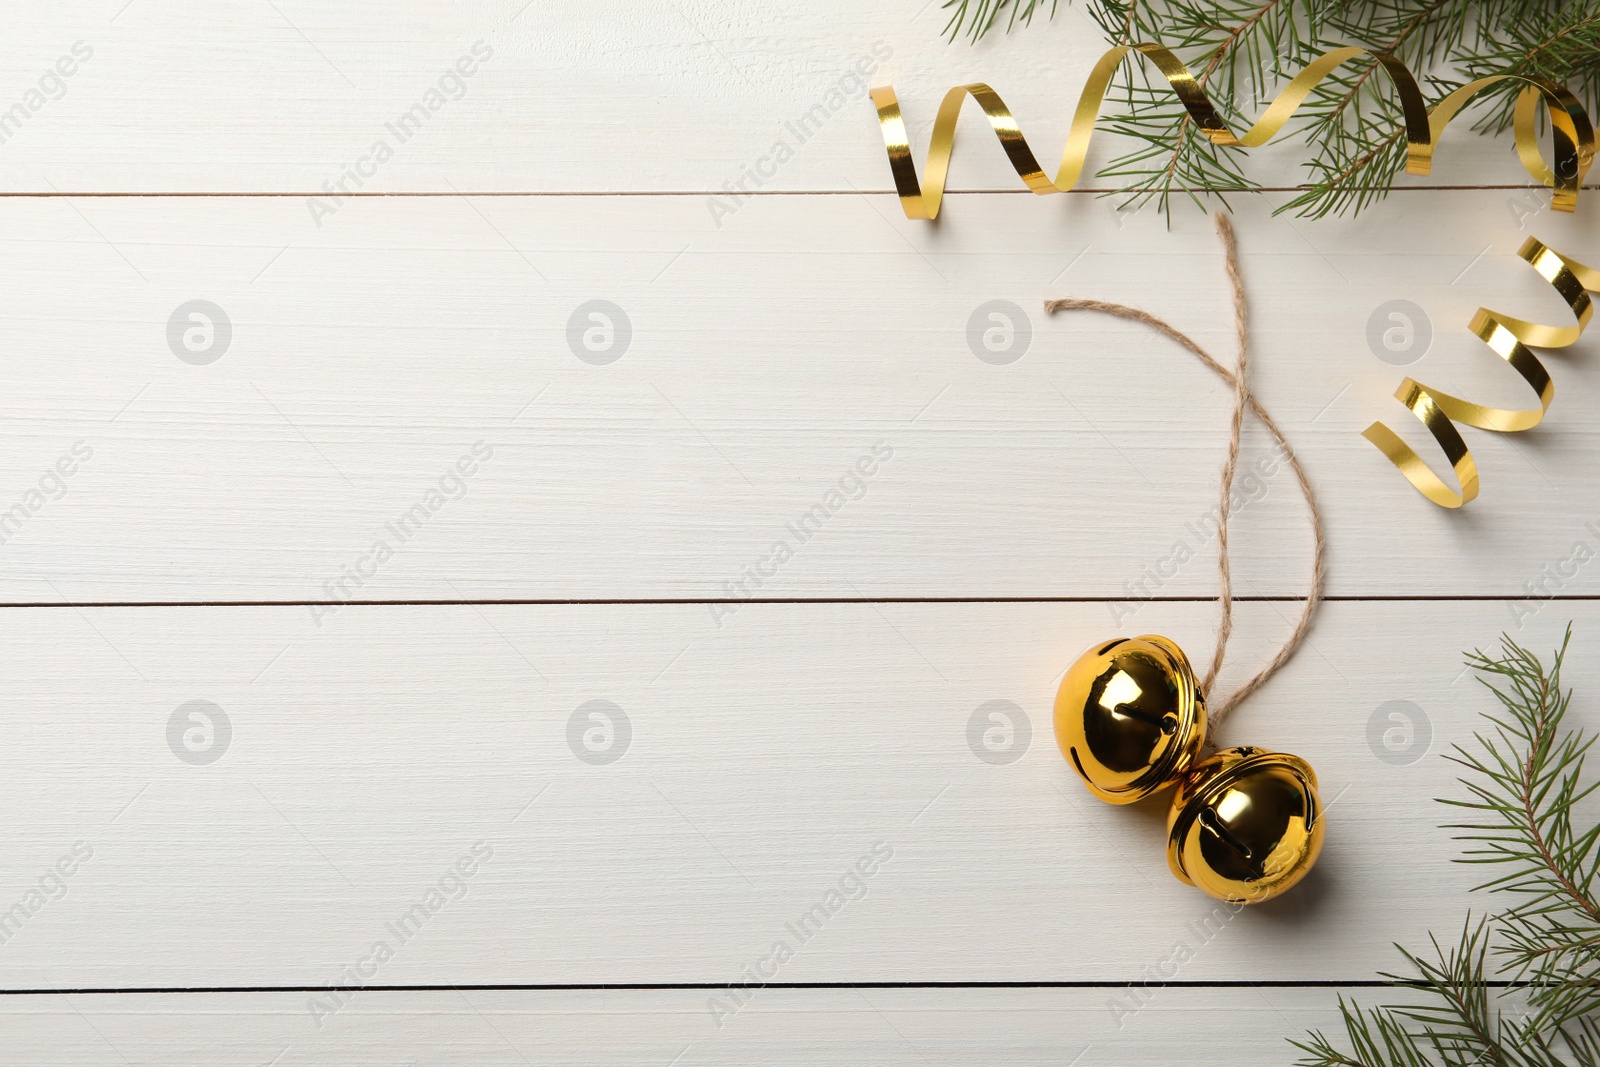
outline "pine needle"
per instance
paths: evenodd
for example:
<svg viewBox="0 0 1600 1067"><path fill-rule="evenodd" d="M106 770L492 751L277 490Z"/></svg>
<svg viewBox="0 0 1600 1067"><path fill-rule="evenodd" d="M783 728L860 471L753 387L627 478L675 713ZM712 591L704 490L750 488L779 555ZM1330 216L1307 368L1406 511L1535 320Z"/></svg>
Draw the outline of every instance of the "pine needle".
<svg viewBox="0 0 1600 1067"><path fill-rule="evenodd" d="M1571 638L1571 627L1549 663L1505 636L1496 655L1473 651L1466 661L1501 703L1471 747L1455 746L1448 758L1462 768L1466 797L1441 800L1470 820L1449 825L1464 846L1460 862L1484 866L1486 879L1477 889L1507 900L1509 907L1476 920L1469 916L1456 943L1448 948L1431 938L1431 952L1422 956L1400 948L1410 973L1384 976L1397 990L1408 990L1417 1000L1367 1009L1340 999L1342 1042L1316 1031L1290 1043L1301 1052L1300 1067L1467 1067L1598 1067L1600 1057L1600 906L1593 887L1600 861L1600 824L1579 831L1576 812L1600 783L1584 784L1583 763L1594 738L1563 725L1572 694L1561 686L1560 672Z"/></svg>
<svg viewBox="0 0 1600 1067"><path fill-rule="evenodd" d="M1314 57L1332 48L1353 44L1394 53L1419 75L1431 104L1471 79L1504 74L1550 79L1571 89L1593 116L1600 97L1600 0L1185 0L1087 0L1087 12L1111 44L1157 42L1172 49L1190 65L1230 127L1246 128L1288 79ZM1291 130L1308 148L1307 182L1279 211L1314 217L1357 213L1389 194L1404 166L1405 148L1401 115L1386 76L1371 59L1349 65L1322 82L1296 116ZM1113 90L1121 106L1102 119L1105 126L1138 143L1106 164L1098 174L1119 181L1117 193L1125 203L1155 202L1167 214L1178 199L1209 207L1208 200L1260 188L1245 175L1246 153L1216 146L1200 134L1160 77L1131 61L1120 70ZM1002 23L1007 31L1032 23L1044 0L946 0L948 36L979 40ZM1508 129L1520 83L1508 82L1485 91L1472 106L1478 131L1498 135ZM1057 0L1051 0L1045 23L1055 16Z"/></svg>

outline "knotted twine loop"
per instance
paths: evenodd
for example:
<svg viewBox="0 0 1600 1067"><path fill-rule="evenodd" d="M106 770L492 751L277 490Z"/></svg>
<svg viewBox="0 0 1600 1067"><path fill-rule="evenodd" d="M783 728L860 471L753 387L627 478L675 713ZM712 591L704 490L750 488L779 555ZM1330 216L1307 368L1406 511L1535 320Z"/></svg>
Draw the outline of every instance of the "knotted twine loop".
<svg viewBox="0 0 1600 1067"><path fill-rule="evenodd" d="M1248 387L1247 301L1239 268L1234 231L1227 216L1220 212L1213 216L1225 253L1226 268L1233 294L1238 351L1235 369L1230 371L1192 339L1163 320L1140 309L1121 304L1087 299L1059 299L1045 302L1046 313L1071 310L1095 311L1138 322L1179 343L1235 390L1227 455L1221 473L1217 539L1221 616L1216 649L1200 689L1208 693L1220 670L1233 628L1233 602L1228 535L1232 488L1239 456L1244 413L1247 407L1269 432L1297 478L1313 531L1313 560L1311 584L1294 631L1269 663L1225 699L1210 704L1212 726L1259 688L1292 658L1307 636L1323 594L1325 571L1325 541L1321 514L1314 491L1299 460L1281 430Z"/></svg>

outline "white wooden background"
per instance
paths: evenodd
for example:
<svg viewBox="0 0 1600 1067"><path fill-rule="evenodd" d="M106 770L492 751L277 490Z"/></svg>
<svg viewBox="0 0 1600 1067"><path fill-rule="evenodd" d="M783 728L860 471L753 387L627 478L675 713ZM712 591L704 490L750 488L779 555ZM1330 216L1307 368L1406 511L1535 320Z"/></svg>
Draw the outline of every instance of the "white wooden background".
<svg viewBox="0 0 1600 1067"><path fill-rule="evenodd" d="M22 507L0 547L0 641L8 738L0 766L0 910L24 905L0 947L6 1061L31 1064L1282 1063L1285 1036L1335 1024L1334 996L1396 962L1390 944L1453 931L1474 899L1431 799L1457 790L1441 752L1467 738L1489 701L1461 668L1461 651L1511 631L1542 649L1576 616L1576 717L1595 725L1600 568L1568 565L1578 543L1600 550L1594 342L1552 358L1558 398L1545 427L1510 438L1469 431L1484 496L1461 514L1426 505L1356 433L1376 416L1423 442L1390 394L1402 375L1520 406L1518 384L1463 328L1479 303L1558 323L1564 307L1512 253L1530 232L1594 262L1596 205L1560 217L1526 184L1507 143L1451 132L1436 169L1356 221L1271 217L1288 193L1232 198L1254 304L1257 388L1299 446L1328 510L1332 595L1305 652L1227 725L1225 740L1289 747L1319 768L1332 829L1320 868L1296 894L1198 933L1213 904L1166 873L1159 811L1094 804L1055 752L1048 715L1057 675L1085 645L1108 634L1162 631L1204 656L1215 633L1214 554L1195 530L1212 508L1229 396L1182 352L1110 320L1042 316L1043 298L1082 294L1143 305L1227 352L1230 316L1215 237L1202 213L1122 212L1107 198L1026 196L978 121L964 126L945 217L935 226L900 216L871 110L848 71L865 57L900 93L919 143L944 88L981 77L1007 95L1043 154L1054 154L1099 39L1081 12L975 47L943 43L937 3L505 0L406 5L114 0L6 12L0 106L28 112L0 131L0 513ZM1252 483L1233 538L1243 607L1225 685L1266 658L1291 625L1309 557L1293 483L1281 472ZM709 1006L873 849L893 853L765 988L720 1020ZM323 193L475 46L489 56L351 198ZM730 587L874 448L883 456L837 514L743 605ZM752 197L710 202L833 88L848 100ZM1365 340L1373 309L1399 298L1425 309L1433 343L1405 369L1378 360ZM452 896L334 1012L314 1002L441 881ZM981 362L967 343L967 319L990 299L1024 308L1032 342L1011 364ZM568 344L568 317L591 299L623 308L632 338L615 363L580 361ZM167 321L193 299L220 306L232 338L214 363L180 360ZM373 574L363 554L442 480L450 499ZM596 699L627 723L598 763L568 722ZM1009 752L969 747L969 722L1004 700L1016 725ZM1297 181L1298 148L1267 148L1247 166L1276 190ZM189 701L210 701L211 736L182 741ZM361 602L329 608L329 582Z"/></svg>

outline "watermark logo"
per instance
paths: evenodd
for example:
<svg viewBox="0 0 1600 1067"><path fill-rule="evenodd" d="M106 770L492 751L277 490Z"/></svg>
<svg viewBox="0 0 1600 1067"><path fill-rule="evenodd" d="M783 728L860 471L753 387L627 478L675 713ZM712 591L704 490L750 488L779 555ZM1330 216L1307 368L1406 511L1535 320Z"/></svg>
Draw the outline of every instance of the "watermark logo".
<svg viewBox="0 0 1600 1067"><path fill-rule="evenodd" d="M192 765L209 765L220 759L230 747L232 735L231 721L225 711L213 702L197 699L185 703L176 708L169 718L166 731L169 748L178 759Z"/></svg>
<svg viewBox="0 0 1600 1067"><path fill-rule="evenodd" d="M726 988L707 1000L707 1011L717 1029L721 1029L767 985L777 980L783 967L791 960L850 904L867 896L870 888L869 882L894 856L894 849L887 840L875 842L794 920L784 924L783 934L775 939L768 950L752 960Z"/></svg>
<svg viewBox="0 0 1600 1067"><path fill-rule="evenodd" d="M1128 218L1139 213L1145 202L1135 197L1116 202L1108 202L1108 210L1112 220L1119 231L1124 227Z"/></svg>
<svg viewBox="0 0 1600 1067"><path fill-rule="evenodd" d="M974 710L967 723L967 744L974 756L984 763L1000 766L1013 764L1024 755L1031 744L1032 730L1030 720L1021 707L1012 701L999 699L986 702Z"/></svg>
<svg viewBox="0 0 1600 1067"><path fill-rule="evenodd" d="M1106 1001L1118 1031L1154 1001L1159 990L1177 979L1184 968L1197 957L1202 950L1222 934L1240 912L1267 890L1261 886L1247 889L1245 899L1227 901L1212 905L1209 911L1198 919L1185 922L1179 929L1181 934L1163 956L1142 968L1140 976ZM1269 880L1284 869L1281 859L1268 856L1263 863L1263 871Z"/></svg>
<svg viewBox="0 0 1600 1067"><path fill-rule="evenodd" d="M336 613L345 604L356 598L358 590L377 577L384 566L452 501L463 499L469 491L469 482L494 455L494 447L490 442L480 439L443 471L433 484L404 512L385 524L372 541L369 549L341 567L338 576L322 582L323 598L308 603L312 619L320 630L324 619Z"/></svg>
<svg viewBox="0 0 1600 1067"><path fill-rule="evenodd" d="M566 329L568 347L577 358L592 365L601 366L616 362L625 354L631 342L632 332L631 320L620 306L609 300L594 299L578 306L568 318Z"/></svg>
<svg viewBox="0 0 1600 1067"><path fill-rule="evenodd" d="M1203 549L1217 539L1221 520L1221 504L1219 500L1202 515L1183 524L1184 535L1175 540L1170 550L1144 568L1139 577L1122 583L1126 600L1108 602L1114 625L1120 627L1125 620L1138 612L1143 604L1158 595L1163 588L1175 580L1189 562L1203 556ZM1270 491L1270 480L1285 466L1282 448L1275 446L1272 452L1240 470L1230 491L1229 502L1230 516L1236 518L1246 509L1263 501Z"/></svg>
<svg viewBox="0 0 1600 1067"><path fill-rule="evenodd" d="M1516 629L1521 630L1529 618L1538 613L1544 605L1561 593L1600 552L1596 547L1600 542L1600 523L1590 519L1584 526L1586 538L1575 541L1568 553L1545 564L1538 575L1525 581L1523 587L1528 599L1508 601ZM0 518L0 529L4 520Z"/></svg>
<svg viewBox="0 0 1600 1067"><path fill-rule="evenodd" d="M981 304L970 314L966 328L967 341L970 349L979 360L992 365L1008 365L1020 359L1029 348L1032 338L1031 320L1020 306L1010 300L996 299Z"/></svg>
<svg viewBox="0 0 1600 1067"><path fill-rule="evenodd" d="M716 228L721 229L725 219L737 213L757 191L775 180L783 167L795 157L805 145L815 137L832 117L867 95L870 77L893 56L893 49L882 40L871 45L871 55L860 55L811 106L791 119L783 121L772 144L748 163L741 165L737 177L722 182L722 194L706 197L706 205L712 222Z"/></svg>
<svg viewBox="0 0 1600 1067"><path fill-rule="evenodd" d="M586 763L597 766L608 765L621 759L631 745L631 721L623 709L612 701L597 698L580 705L569 718L567 725L567 743L574 756Z"/></svg>
<svg viewBox="0 0 1600 1067"><path fill-rule="evenodd" d="M20 533L27 521L49 503L63 498L68 493L68 481L94 454L93 448L87 441L79 440L58 457L54 465L41 473L36 482L36 487L26 490L12 507L0 511L0 544L5 544Z"/></svg>
<svg viewBox="0 0 1600 1067"><path fill-rule="evenodd" d="M1426 755L1431 745L1433 733L1430 719L1419 705L1407 700L1390 700L1376 707L1367 722L1367 744L1373 755L1384 762L1397 766L1407 766L1415 763Z"/></svg>
<svg viewBox="0 0 1600 1067"><path fill-rule="evenodd" d="M494 49L480 38L416 98L409 108L384 125L384 133L373 138L365 149L359 150L353 163L342 166L338 174L322 183L323 196L308 196L306 203L311 220L318 229L322 228L324 219L337 213L353 193L363 188L368 180L375 179L384 165L394 158L399 148L420 134L434 118L452 102L462 100L468 93L468 82L494 55Z"/></svg>
<svg viewBox="0 0 1600 1067"><path fill-rule="evenodd" d="M170 315L166 329L167 341L170 349L177 358L192 365L206 365L221 359L230 346L233 334L231 319L220 306L210 300L194 299L179 305Z"/></svg>
<svg viewBox="0 0 1600 1067"><path fill-rule="evenodd" d="M50 903L63 899L68 893L68 880L93 857L94 849L90 843L79 839L39 877L35 886L26 890L13 906L0 912L0 945L7 944Z"/></svg>
<svg viewBox="0 0 1600 1067"><path fill-rule="evenodd" d="M375 983L384 966L410 941L431 927L432 919L447 907L467 898L470 880L494 858L494 847L486 840L480 838L419 895L413 898L406 909L384 923L382 936L371 942L368 950L344 967L337 978L307 1000L306 1009L313 1025L320 1030L328 1019L342 1010L357 992Z"/></svg>
<svg viewBox="0 0 1600 1067"><path fill-rule="evenodd" d="M1366 337L1369 348L1378 359L1390 365L1403 366L1415 363L1425 355L1431 346L1433 330L1430 318L1420 306L1408 300L1396 299L1381 304L1374 309L1367 322Z"/></svg>
<svg viewBox="0 0 1600 1067"><path fill-rule="evenodd" d="M1546 203L1546 198L1532 190L1524 190L1520 194L1508 196L1506 203L1508 209L1519 230L1526 230L1531 220L1542 211Z"/></svg>
<svg viewBox="0 0 1600 1067"><path fill-rule="evenodd" d="M865 497L870 481L895 453L888 441L876 441L828 488L817 502L793 520L784 524L782 535L772 542L768 551L745 567L738 578L723 582L723 587L728 599L709 602L709 608L715 625L721 629L724 619L737 613L744 602L756 596L752 589L759 589L777 578L784 567L826 527L827 523L849 504Z"/></svg>
<svg viewBox="0 0 1600 1067"><path fill-rule="evenodd" d="M8 143L30 120L33 115L42 111L50 102L64 98L68 92L67 80L74 76L94 55L93 47L82 39L72 45L69 52L60 56L52 68L46 68L38 77L34 86L29 88L11 106L0 111L0 144Z"/></svg>

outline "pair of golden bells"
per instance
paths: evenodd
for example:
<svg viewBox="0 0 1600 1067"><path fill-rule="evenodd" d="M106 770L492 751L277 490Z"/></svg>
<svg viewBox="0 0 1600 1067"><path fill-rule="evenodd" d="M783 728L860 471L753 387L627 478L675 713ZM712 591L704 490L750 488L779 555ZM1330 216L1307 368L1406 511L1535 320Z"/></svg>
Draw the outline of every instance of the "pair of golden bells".
<svg viewBox="0 0 1600 1067"><path fill-rule="evenodd" d="M1089 649L1067 670L1054 705L1054 728L1060 751L1096 797L1113 804L1129 804L1176 785L1167 820L1169 867L1177 878L1221 900L1240 904L1264 901L1289 890L1310 871L1323 845L1325 825L1314 770L1301 758L1244 745L1203 756L1208 724L1205 700L1188 659L1174 642L1156 635L1116 639Z"/></svg>

